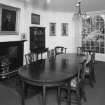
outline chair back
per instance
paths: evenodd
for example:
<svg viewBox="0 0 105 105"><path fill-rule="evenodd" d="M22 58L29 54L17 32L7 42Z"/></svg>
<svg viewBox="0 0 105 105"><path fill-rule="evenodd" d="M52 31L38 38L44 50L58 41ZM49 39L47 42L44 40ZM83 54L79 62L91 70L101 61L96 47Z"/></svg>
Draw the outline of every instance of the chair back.
<svg viewBox="0 0 105 105"><path fill-rule="evenodd" d="M51 60L55 59L55 53L54 49L52 49L48 51L48 59Z"/></svg>
<svg viewBox="0 0 105 105"><path fill-rule="evenodd" d="M61 54L65 54L67 49L67 48L61 46L57 46L53 49L55 50L55 55Z"/></svg>
<svg viewBox="0 0 105 105"><path fill-rule="evenodd" d="M86 61L83 68L84 76L85 78L85 74L86 75L90 76L93 75L94 71L94 64L92 60L92 58L90 61Z"/></svg>
<svg viewBox="0 0 105 105"><path fill-rule="evenodd" d="M87 60L85 60L81 63L81 67L79 71L78 77L79 79L84 80L85 78L85 72L86 64Z"/></svg>
<svg viewBox="0 0 105 105"><path fill-rule="evenodd" d="M80 55L85 54L84 51L84 47L77 47L77 55Z"/></svg>
<svg viewBox="0 0 105 105"><path fill-rule="evenodd" d="M94 52L90 54L89 53L87 61L87 65L89 65L91 69L94 69L95 57L95 53Z"/></svg>
<svg viewBox="0 0 105 105"><path fill-rule="evenodd" d="M29 54L25 54L26 65L27 64L29 64L35 61L36 61L36 57L35 53L27 53Z"/></svg>
<svg viewBox="0 0 105 105"><path fill-rule="evenodd" d="M93 52L91 56L91 59L92 63L95 63L95 53Z"/></svg>

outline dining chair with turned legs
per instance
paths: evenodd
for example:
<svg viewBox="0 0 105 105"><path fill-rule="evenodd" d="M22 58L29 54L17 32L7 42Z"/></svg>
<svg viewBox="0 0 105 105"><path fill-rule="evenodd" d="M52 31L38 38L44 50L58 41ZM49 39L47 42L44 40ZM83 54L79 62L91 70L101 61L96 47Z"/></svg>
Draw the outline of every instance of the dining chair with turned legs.
<svg viewBox="0 0 105 105"><path fill-rule="evenodd" d="M55 55L62 54L66 54L66 50L68 49L62 46L57 46L53 49L55 50Z"/></svg>
<svg viewBox="0 0 105 105"><path fill-rule="evenodd" d="M70 105L70 86L69 81L67 82L62 85L57 87L57 97L58 105L61 105L61 102L66 102L68 104L66 105Z"/></svg>
<svg viewBox="0 0 105 105"><path fill-rule="evenodd" d="M95 58L95 53L93 51L93 54L91 56L91 61L92 65L91 63L92 68L91 66L92 72L93 81L96 82L95 73L95 63L96 65Z"/></svg>
<svg viewBox="0 0 105 105"><path fill-rule="evenodd" d="M31 52L26 54L25 53L25 57L26 65L30 64L36 61L37 59L36 55L34 55L36 54ZM25 86L24 91L26 97L27 95L27 93L29 85L28 84L24 84L24 88Z"/></svg>
<svg viewBox="0 0 105 105"><path fill-rule="evenodd" d="M58 95L58 105L61 105L61 102L64 101L69 105L72 103L76 105L81 105L81 101L82 97L86 102L86 98L84 90L84 71L83 73L84 66L78 71L77 75L74 76L69 82L64 84L64 85L58 87L58 93L57 91Z"/></svg>
<svg viewBox="0 0 105 105"><path fill-rule="evenodd" d="M35 53L30 53L32 52L25 54L24 59L25 57L25 64L27 65L31 63L36 61L36 57ZM18 75L16 81L18 86L18 84L21 84L20 77ZM27 93L26 91L25 93Z"/></svg>
<svg viewBox="0 0 105 105"><path fill-rule="evenodd" d="M77 47L77 55L82 55L86 54L85 49L84 47Z"/></svg>
<svg viewBox="0 0 105 105"><path fill-rule="evenodd" d="M85 83L89 84L92 88L95 82L96 82L95 78L94 65L91 61L87 63L86 64L84 71L86 73L84 75L85 79Z"/></svg>
<svg viewBox="0 0 105 105"><path fill-rule="evenodd" d="M50 49L48 52L48 57L49 61L52 60L56 59L55 58L55 53L54 49Z"/></svg>
<svg viewBox="0 0 105 105"><path fill-rule="evenodd" d="M29 64L36 61L36 57L35 53L29 53L25 54L26 65L27 64Z"/></svg>
<svg viewBox="0 0 105 105"><path fill-rule="evenodd" d="M84 72L85 82L88 83L92 88L95 82L96 82L95 75L95 71L94 67L95 61L95 57L94 53L90 55L91 54L89 54L86 62L84 66Z"/></svg>

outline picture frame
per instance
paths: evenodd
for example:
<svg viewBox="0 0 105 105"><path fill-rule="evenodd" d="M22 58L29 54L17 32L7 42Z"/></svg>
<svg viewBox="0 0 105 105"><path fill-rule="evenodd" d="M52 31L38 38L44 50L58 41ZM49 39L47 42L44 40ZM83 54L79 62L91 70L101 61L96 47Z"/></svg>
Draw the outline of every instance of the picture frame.
<svg viewBox="0 0 105 105"><path fill-rule="evenodd" d="M49 32L50 36L56 36L56 23L50 23L49 26L50 24L49 29L50 27L50 34Z"/></svg>
<svg viewBox="0 0 105 105"><path fill-rule="evenodd" d="M61 35L64 36L68 36L68 23L61 23Z"/></svg>
<svg viewBox="0 0 105 105"><path fill-rule="evenodd" d="M0 5L1 6L0 11L1 11L0 14L0 35L18 35L19 34L18 29L19 25L18 27L19 23L18 25L19 19L19 8L12 7L4 5Z"/></svg>
<svg viewBox="0 0 105 105"><path fill-rule="evenodd" d="M31 24L35 24L40 25L40 15L38 14L32 13L31 16Z"/></svg>

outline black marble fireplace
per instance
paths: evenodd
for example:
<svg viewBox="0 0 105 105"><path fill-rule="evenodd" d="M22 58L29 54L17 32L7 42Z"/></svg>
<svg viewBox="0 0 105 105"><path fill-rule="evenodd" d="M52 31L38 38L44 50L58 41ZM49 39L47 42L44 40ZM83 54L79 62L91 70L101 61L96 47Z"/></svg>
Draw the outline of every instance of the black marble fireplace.
<svg viewBox="0 0 105 105"><path fill-rule="evenodd" d="M6 78L11 76L15 74L16 74L17 70L17 68L18 68L23 65L23 53L24 45L24 41L11 41L7 42L0 42L0 78Z"/></svg>

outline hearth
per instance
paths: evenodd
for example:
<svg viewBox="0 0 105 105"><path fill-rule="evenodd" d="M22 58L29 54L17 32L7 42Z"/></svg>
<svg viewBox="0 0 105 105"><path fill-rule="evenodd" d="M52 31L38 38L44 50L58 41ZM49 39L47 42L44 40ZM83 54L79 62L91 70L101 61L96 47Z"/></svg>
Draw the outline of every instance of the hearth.
<svg viewBox="0 0 105 105"><path fill-rule="evenodd" d="M0 78L6 78L14 75L15 73L16 75L17 69L18 68L23 65L23 53L24 43L23 42L25 41L10 41L8 42L0 42Z"/></svg>

